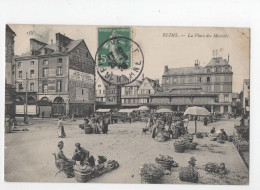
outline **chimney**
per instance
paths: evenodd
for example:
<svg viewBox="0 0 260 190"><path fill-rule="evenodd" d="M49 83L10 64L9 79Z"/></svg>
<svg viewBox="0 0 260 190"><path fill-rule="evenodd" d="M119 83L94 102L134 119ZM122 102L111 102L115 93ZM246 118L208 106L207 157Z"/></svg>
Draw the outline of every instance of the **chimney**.
<svg viewBox="0 0 260 190"><path fill-rule="evenodd" d="M168 72L169 68L168 69L168 65L166 66L164 66L164 73Z"/></svg>
<svg viewBox="0 0 260 190"><path fill-rule="evenodd" d="M196 61L195 59L195 64L194 65L195 69L198 69L199 65L199 63L198 58Z"/></svg>
<svg viewBox="0 0 260 190"><path fill-rule="evenodd" d="M69 38L64 35L60 34L61 33L56 33L56 43L58 47L64 47L65 46L73 40Z"/></svg>

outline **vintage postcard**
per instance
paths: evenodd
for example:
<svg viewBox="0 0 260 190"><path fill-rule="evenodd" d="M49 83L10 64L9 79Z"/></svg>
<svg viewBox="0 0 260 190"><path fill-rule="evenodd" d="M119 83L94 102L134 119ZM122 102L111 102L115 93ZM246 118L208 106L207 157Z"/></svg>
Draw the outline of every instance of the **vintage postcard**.
<svg viewBox="0 0 260 190"><path fill-rule="evenodd" d="M6 182L45 182L78 183L187 184L228 185L249 185L250 83L250 28L177 27L107 26L47 25L37 25L7 24L6 28L5 91L5 136L4 177Z"/></svg>

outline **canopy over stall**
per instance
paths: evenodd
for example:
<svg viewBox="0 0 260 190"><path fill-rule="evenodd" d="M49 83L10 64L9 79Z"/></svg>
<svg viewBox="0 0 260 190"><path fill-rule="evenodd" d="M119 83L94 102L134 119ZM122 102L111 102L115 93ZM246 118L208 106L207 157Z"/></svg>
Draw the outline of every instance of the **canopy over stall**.
<svg viewBox="0 0 260 190"><path fill-rule="evenodd" d="M163 108L158 110L157 109L156 113L172 113L173 111L169 109L165 108Z"/></svg>
<svg viewBox="0 0 260 190"><path fill-rule="evenodd" d="M99 109L97 110L96 111L96 112L101 113L106 113L111 111L111 109Z"/></svg>
<svg viewBox="0 0 260 190"><path fill-rule="evenodd" d="M141 111L149 111L150 109L146 106L141 106L136 110Z"/></svg>
<svg viewBox="0 0 260 190"><path fill-rule="evenodd" d="M134 109L121 109L117 112L122 113L130 113L136 110Z"/></svg>
<svg viewBox="0 0 260 190"><path fill-rule="evenodd" d="M206 116L210 115L209 111L205 108L204 107L200 107L194 106L195 107L191 107L187 108L185 112L184 111L184 115L188 115L201 116ZM197 123L195 118L195 134L197 134Z"/></svg>

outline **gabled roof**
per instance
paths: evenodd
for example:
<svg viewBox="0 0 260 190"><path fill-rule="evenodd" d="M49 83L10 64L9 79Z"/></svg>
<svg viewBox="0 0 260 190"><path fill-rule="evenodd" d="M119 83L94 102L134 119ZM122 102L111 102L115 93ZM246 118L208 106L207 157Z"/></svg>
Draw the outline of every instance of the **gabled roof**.
<svg viewBox="0 0 260 190"><path fill-rule="evenodd" d="M212 58L208 64L205 66L221 66L228 65L228 64L227 60L225 60L221 57L215 57L217 58Z"/></svg>
<svg viewBox="0 0 260 190"><path fill-rule="evenodd" d="M141 84L141 82L137 80L135 80L135 81L129 84L123 86L128 87L139 87Z"/></svg>

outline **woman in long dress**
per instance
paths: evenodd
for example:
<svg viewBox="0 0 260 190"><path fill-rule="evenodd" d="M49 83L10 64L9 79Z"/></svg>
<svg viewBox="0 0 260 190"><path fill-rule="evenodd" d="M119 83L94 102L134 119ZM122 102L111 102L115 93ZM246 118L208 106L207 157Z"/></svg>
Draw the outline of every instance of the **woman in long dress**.
<svg viewBox="0 0 260 190"><path fill-rule="evenodd" d="M59 118L58 125L58 138L65 138L66 136L63 123L62 118Z"/></svg>

